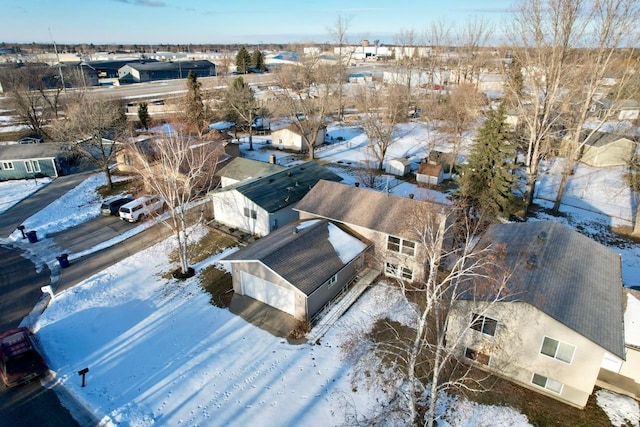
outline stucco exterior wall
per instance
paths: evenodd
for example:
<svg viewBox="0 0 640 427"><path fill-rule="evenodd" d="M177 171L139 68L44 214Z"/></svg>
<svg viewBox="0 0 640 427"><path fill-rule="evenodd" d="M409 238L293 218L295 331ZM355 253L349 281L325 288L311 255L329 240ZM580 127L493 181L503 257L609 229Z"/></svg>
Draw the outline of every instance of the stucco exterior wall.
<svg viewBox="0 0 640 427"><path fill-rule="evenodd" d="M235 227L256 235L263 236L269 233L269 216L267 212L235 190L211 193L214 212L214 216L216 220L230 226ZM250 216L244 216L244 208L249 209ZM251 218L251 211L256 211L256 218Z"/></svg>
<svg viewBox="0 0 640 427"><path fill-rule="evenodd" d="M486 308L486 303L466 301L458 301L455 306L447 335L447 342L452 343L464 331L463 339L455 350L462 358L466 347L488 354L490 358L488 368L505 377L530 389L577 407L584 408L596 382L605 351L591 341L528 304L501 302ZM545 336L576 347L570 364L545 355L540 352ZM481 312L485 310L484 316L497 320L496 334L492 337L469 328L473 312ZM557 393L533 384L532 380L534 373L562 383L561 393Z"/></svg>

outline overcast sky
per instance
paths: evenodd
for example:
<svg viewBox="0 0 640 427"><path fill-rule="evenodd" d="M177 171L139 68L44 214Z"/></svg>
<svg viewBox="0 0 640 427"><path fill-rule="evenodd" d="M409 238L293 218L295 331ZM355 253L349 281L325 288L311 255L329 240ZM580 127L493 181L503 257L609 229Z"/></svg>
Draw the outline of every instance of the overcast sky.
<svg viewBox="0 0 640 427"><path fill-rule="evenodd" d="M330 41L329 28L335 25L338 15L346 18L349 23L349 42L358 42L363 38L391 43L399 32L413 30L419 35L434 21L444 20L461 25L471 17L481 17L499 29L508 18L511 0L322 0L262 0L7 0L0 0L0 42L51 42L52 38L58 43L116 43L120 44L250 43Z"/></svg>

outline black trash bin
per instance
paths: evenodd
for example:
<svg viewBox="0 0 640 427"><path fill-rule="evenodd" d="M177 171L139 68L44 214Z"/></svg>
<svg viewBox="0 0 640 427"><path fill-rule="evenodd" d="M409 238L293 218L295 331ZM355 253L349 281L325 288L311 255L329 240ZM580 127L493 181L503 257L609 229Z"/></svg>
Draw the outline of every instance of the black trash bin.
<svg viewBox="0 0 640 427"><path fill-rule="evenodd" d="M37 232L34 230L33 230L26 233L28 239L30 243L35 243L38 241Z"/></svg>
<svg viewBox="0 0 640 427"><path fill-rule="evenodd" d="M70 266L70 263L68 259L68 254L63 254L59 256L58 255L57 259L59 263L61 268L66 268Z"/></svg>

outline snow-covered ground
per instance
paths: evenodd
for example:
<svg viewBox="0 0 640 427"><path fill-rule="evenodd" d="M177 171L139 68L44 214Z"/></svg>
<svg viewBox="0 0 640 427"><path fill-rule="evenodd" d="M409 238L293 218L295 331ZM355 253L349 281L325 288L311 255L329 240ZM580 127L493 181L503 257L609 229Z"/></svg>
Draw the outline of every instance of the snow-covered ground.
<svg viewBox="0 0 640 427"><path fill-rule="evenodd" d="M37 191L51 182L52 178L37 178L39 179L20 180L16 180L0 182L0 215L19 202Z"/></svg>
<svg viewBox="0 0 640 427"><path fill-rule="evenodd" d="M74 399L61 396L70 407L75 408L74 398L85 404L107 425L147 426L152 425L333 425L345 423L356 407L360 414L368 414L384 396L350 383L350 362L342 360L341 345L352 325L361 322L371 324L376 317L392 314L404 320L402 296L389 287L378 285L368 291L324 337L320 345L292 345L253 326L228 311L210 305L209 296L199 287L196 277L181 283L163 279L159 276L170 269L167 257L173 242L169 239L98 273L80 284L57 295L36 323L35 330L56 377L53 381L63 386ZM612 182L599 178L588 180L589 190L581 193L591 198L586 203L563 207L564 217L555 218L602 242L622 254L624 286L640 285L640 254L638 245L605 239L603 233L611 223L606 206L619 203L620 212L635 209L621 190L618 197L612 197ZM62 202L53 205L28 219L28 228L43 230L44 237L98 215L99 199L93 189L104 182L96 174L67 194ZM452 398L444 410L448 421L440 425L528 425L526 417L511 408L485 406ZM329 127L329 135L346 139L318 152L319 159L344 165L366 160L366 139L357 127ZM411 123L406 126L390 157L409 157L416 161L427 153L432 130L427 125ZM598 396L598 402L608 413L614 425L620 425L624 417L637 427L639 409L636 401L608 392ZM392 191L399 195L427 193L423 197L442 196L399 180ZM544 205L545 189L556 178L551 164L541 184L537 201ZM279 151L259 149L248 153L255 158L267 161L271 153L283 158L290 155ZM88 366L87 387L81 388L77 371ZM341 167L329 166L352 183L355 177ZM570 197L580 196L580 186L570 182ZM45 243L39 256L45 257L51 254ZM30 244L36 252L40 246Z"/></svg>

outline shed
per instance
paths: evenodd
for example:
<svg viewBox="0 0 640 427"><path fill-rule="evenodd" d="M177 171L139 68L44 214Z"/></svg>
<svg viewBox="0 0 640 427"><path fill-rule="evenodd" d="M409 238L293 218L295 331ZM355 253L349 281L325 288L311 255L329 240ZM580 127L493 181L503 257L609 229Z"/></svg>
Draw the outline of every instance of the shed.
<svg viewBox="0 0 640 427"><path fill-rule="evenodd" d="M437 185L441 184L444 178L444 174L443 167L438 164L425 163L421 163L418 170L416 174L416 181L427 184L432 185Z"/></svg>
<svg viewBox="0 0 640 427"><path fill-rule="evenodd" d="M308 151L308 148L300 128L292 124L284 128L282 128L272 132L272 139L274 146L280 149L288 149L303 152ZM306 130L306 137L309 141L313 141L314 146L318 146L325 142L324 141L326 136L326 127L321 127L314 137L311 130ZM303 126L305 129L307 126Z"/></svg>
<svg viewBox="0 0 640 427"><path fill-rule="evenodd" d="M398 176L406 176L410 171L411 163L408 159L404 158L395 158L389 161L388 160L385 170L388 173Z"/></svg>
<svg viewBox="0 0 640 427"><path fill-rule="evenodd" d="M581 162L594 167L607 167L627 165L631 160L636 147L636 143L630 139L623 136L609 133L599 132L594 132L584 143L582 153Z"/></svg>

